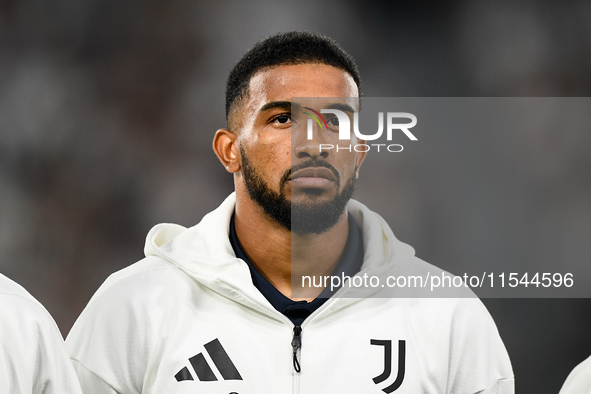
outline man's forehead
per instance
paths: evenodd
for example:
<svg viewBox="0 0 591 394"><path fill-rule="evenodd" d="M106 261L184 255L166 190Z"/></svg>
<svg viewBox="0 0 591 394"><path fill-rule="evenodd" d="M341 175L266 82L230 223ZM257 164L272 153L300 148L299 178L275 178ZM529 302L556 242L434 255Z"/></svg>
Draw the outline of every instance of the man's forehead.
<svg viewBox="0 0 591 394"><path fill-rule="evenodd" d="M276 66L261 70L251 77L249 84L249 95L261 106L273 101L291 101L293 97L303 98L308 97L358 97L358 89L352 77L345 71L329 65L313 63L305 64ZM324 103L318 102L314 104L331 104L328 101Z"/></svg>

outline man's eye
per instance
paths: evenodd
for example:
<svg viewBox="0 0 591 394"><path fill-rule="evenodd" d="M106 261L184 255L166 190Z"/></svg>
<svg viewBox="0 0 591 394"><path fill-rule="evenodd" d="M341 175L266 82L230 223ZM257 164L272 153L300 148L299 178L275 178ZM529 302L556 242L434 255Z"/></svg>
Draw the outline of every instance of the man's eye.
<svg viewBox="0 0 591 394"><path fill-rule="evenodd" d="M339 121L337 117L333 117L335 118L328 119L327 122L328 125L337 126L339 126Z"/></svg>
<svg viewBox="0 0 591 394"><path fill-rule="evenodd" d="M279 115L272 120L274 121L283 124L290 122L291 118L289 115Z"/></svg>

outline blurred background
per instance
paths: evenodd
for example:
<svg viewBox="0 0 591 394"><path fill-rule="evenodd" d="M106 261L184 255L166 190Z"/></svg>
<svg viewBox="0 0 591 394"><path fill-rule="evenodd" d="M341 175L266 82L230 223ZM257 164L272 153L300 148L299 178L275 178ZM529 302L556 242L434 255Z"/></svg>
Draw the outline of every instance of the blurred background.
<svg viewBox="0 0 591 394"><path fill-rule="evenodd" d="M224 126L224 82L233 64L257 41L278 31L307 30L326 34L341 44L358 62L366 96L588 96L591 91L591 3L587 1L481 1L449 2L331 1L307 2L158 0L0 0L0 272L24 286L53 314L64 336L97 288L109 274L142 258L145 233L157 222L176 222L191 227L233 191L232 180L210 149L215 130ZM457 259L474 259L501 250L505 262L542 259L591 262L591 160L589 135L555 127L517 138L506 132L479 142L491 143L491 158L498 149L505 155L480 166L477 179L469 174L475 159L463 145L451 145L425 154L420 165L399 160L384 164L386 173L399 187L387 219L399 238L415 247L418 256L438 266ZM557 393L570 370L591 353L591 302L586 299L485 299L512 358L518 393ZM375 193L364 193L360 182L358 198L379 213L383 203ZM518 164L513 177L496 178L495 166L506 160ZM498 215L481 215L473 199L488 199L498 210ZM489 193L486 174L496 181L496 193ZM443 162L452 173L448 178L440 170ZM498 198L507 190L516 199ZM483 248L464 249L466 243Z"/></svg>

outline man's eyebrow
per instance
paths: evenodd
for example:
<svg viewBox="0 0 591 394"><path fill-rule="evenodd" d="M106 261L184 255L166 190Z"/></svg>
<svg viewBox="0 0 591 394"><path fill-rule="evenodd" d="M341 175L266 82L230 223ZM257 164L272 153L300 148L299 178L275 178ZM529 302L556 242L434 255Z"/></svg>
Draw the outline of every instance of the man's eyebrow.
<svg viewBox="0 0 591 394"><path fill-rule="evenodd" d="M272 101L262 106L259 112L263 112L271 109L278 108L289 110L291 110L292 106L292 102L290 101ZM299 107L297 104L293 103L293 107Z"/></svg>
<svg viewBox="0 0 591 394"><path fill-rule="evenodd" d="M333 109L340 110L346 112L350 112L352 113L356 111L350 106L350 105L342 103L332 103L327 106L326 109Z"/></svg>

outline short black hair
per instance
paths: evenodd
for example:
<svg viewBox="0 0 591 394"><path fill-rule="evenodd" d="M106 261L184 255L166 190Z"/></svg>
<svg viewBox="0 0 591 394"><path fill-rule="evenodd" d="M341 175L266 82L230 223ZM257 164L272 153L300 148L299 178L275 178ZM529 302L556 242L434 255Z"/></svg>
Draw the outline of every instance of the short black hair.
<svg viewBox="0 0 591 394"><path fill-rule="evenodd" d="M234 105L246 95L251 77L261 69L274 66L303 64L308 63L319 63L329 65L343 70L350 74L357 86L361 97L361 83L359 73L353 58L342 49L334 40L316 33L294 31L276 34L259 42L242 57L230 72L226 87L226 117L227 121Z"/></svg>

